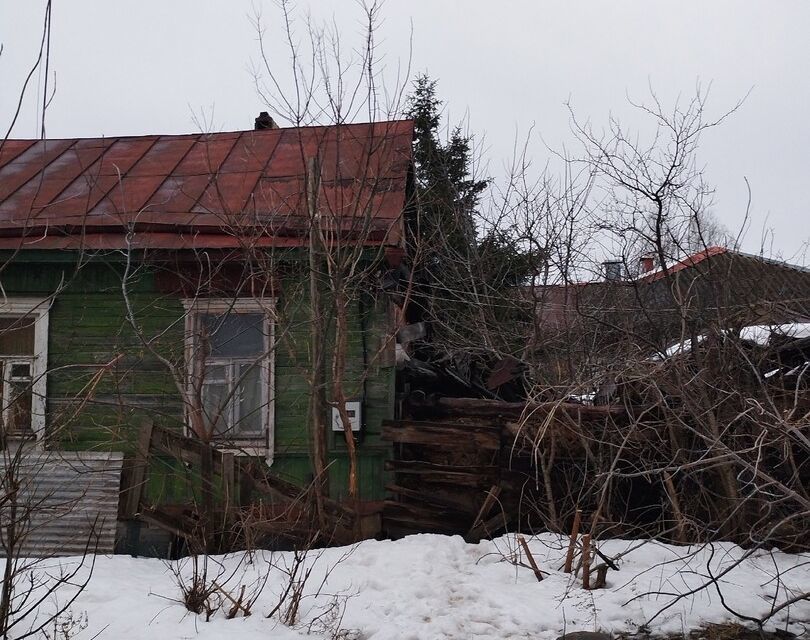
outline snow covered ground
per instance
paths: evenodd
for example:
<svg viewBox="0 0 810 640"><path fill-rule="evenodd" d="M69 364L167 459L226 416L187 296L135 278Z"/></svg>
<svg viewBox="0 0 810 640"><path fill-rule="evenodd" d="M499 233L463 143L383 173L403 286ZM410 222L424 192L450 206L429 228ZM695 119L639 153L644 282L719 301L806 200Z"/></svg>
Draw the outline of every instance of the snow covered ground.
<svg viewBox="0 0 810 640"><path fill-rule="evenodd" d="M718 585L674 602L677 595L687 593L740 558L744 551L731 544L687 548L648 543L622 557L618 573L610 570L606 589L584 592L579 581L559 571L565 554L565 540L548 534L529 539L529 547L547 577L539 583L530 569L505 561L516 549L514 536L469 545L460 538L421 534L396 541L366 541L351 548L327 549L316 559L300 605L300 620L293 629L264 616L273 609L285 582L280 566L289 566L291 553L256 552L251 563L245 554L210 559L207 574L235 596L245 584L247 593L267 579L250 616L227 619L222 609L208 622L175 601L180 595L170 563L189 576L192 564L122 556L98 557L90 584L70 609L75 617L87 614L88 625L75 638L246 639L321 637L428 640L434 638L554 638L566 631L584 630L631 631L669 605L649 626L656 632L677 632L711 622L734 620L722 604L750 616L761 616L792 593L810 590L810 556L759 552L720 579ZM802 601L779 614L773 622L784 624L787 613L794 624L790 630L800 635L810 628L810 602ZM611 557L638 545L639 541L610 541L600 544L601 551ZM63 588L57 597L64 602L69 592Z"/></svg>

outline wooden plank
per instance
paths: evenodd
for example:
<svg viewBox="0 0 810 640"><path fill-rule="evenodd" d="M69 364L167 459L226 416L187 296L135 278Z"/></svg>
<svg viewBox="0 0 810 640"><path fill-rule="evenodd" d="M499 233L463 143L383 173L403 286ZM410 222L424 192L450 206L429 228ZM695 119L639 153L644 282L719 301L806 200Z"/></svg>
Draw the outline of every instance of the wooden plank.
<svg viewBox="0 0 810 640"><path fill-rule="evenodd" d="M410 500L419 501L445 508L468 514L472 514L475 509L475 501L471 494L469 497L461 497L453 496L438 492L431 488L419 490L408 488L395 484L388 484L385 488L389 492Z"/></svg>
<svg viewBox="0 0 810 640"><path fill-rule="evenodd" d="M202 450L200 471L201 479L202 501L202 510L206 526L210 526L213 521L214 495L213 488L213 477L214 473L213 468L213 449L205 446Z"/></svg>
<svg viewBox="0 0 810 640"><path fill-rule="evenodd" d="M498 485L493 485L489 490L476 517L467 533L468 538L474 535L478 527L484 518L488 515L500 494L502 488Z"/></svg>
<svg viewBox="0 0 810 640"><path fill-rule="evenodd" d="M153 509L144 510L139 513L139 518L144 521L183 538L192 538L194 535L194 523L185 518L174 516L160 510L152 508Z"/></svg>
<svg viewBox="0 0 810 640"><path fill-rule="evenodd" d="M499 470L498 466L483 466L445 465L413 460L390 460L385 462L385 469L397 473L418 475L429 481L468 486L490 486L496 483Z"/></svg>
<svg viewBox="0 0 810 640"><path fill-rule="evenodd" d="M581 509L576 509L568 546L564 566L564 573L571 573L573 565L573 558L578 537L582 514Z"/></svg>
<svg viewBox="0 0 810 640"><path fill-rule="evenodd" d="M162 427L155 427L152 440L152 449L156 452L187 464L194 468L198 469L202 467L204 457L209 455L207 451L213 451L211 458L213 475L219 475L223 473L222 456L223 454L214 447L195 438L191 438Z"/></svg>
<svg viewBox="0 0 810 640"><path fill-rule="evenodd" d="M146 483L147 468L154 426L152 420L147 418L142 424L138 439L134 464L129 475L129 485L125 491L125 501L124 518L134 518L138 512L142 500L142 496Z"/></svg>
<svg viewBox="0 0 810 640"><path fill-rule="evenodd" d="M236 490L235 471L234 454L227 452L221 454L222 470L222 484L224 509L228 513L238 507L238 496Z"/></svg>
<svg viewBox="0 0 810 640"><path fill-rule="evenodd" d="M500 449L500 430L487 427L483 427L464 424L448 424L406 421L391 422L386 420L383 424L382 436L383 440L406 444L417 444L441 447L451 449L478 450L482 449L496 451Z"/></svg>
<svg viewBox="0 0 810 640"><path fill-rule="evenodd" d="M271 473L254 474L251 477L254 489L262 493L291 501L297 501L308 496L311 487L303 487L282 479ZM324 509L328 514L349 519L356 517L354 510L334 500L324 498Z"/></svg>
<svg viewBox="0 0 810 640"><path fill-rule="evenodd" d="M490 432L493 434L499 434L502 428L500 424L492 421L478 421L474 418L458 417L444 417L437 420L391 419L386 419L381 421L382 426L398 427L403 425L412 427L429 429L434 428L472 429L484 432Z"/></svg>
<svg viewBox="0 0 810 640"><path fill-rule="evenodd" d="M626 414L624 407L611 405L601 406L582 405L574 403L556 402L533 403L529 402L508 402L497 400L470 398L459 398L441 397L436 402L436 407L450 414L502 417L531 416L538 418L543 417L552 412L559 412L573 417L592 418L598 419L610 416L621 416Z"/></svg>
<svg viewBox="0 0 810 640"><path fill-rule="evenodd" d="M418 530L432 530L436 532L454 532L464 525L464 518L455 518L445 510L429 508L423 505L417 505L398 502L386 501L384 505L383 516L384 528L394 523Z"/></svg>
<svg viewBox="0 0 810 640"><path fill-rule="evenodd" d="M507 513L499 512L493 516L486 520L481 522L477 530L478 532L480 529L480 535L477 537L491 536L506 527L509 523L511 519L511 515L508 511Z"/></svg>
<svg viewBox="0 0 810 640"><path fill-rule="evenodd" d="M583 572L582 583L583 589L590 590L590 575L591 553L591 538L590 534L584 534L582 537L582 568Z"/></svg>
<svg viewBox="0 0 810 640"><path fill-rule="evenodd" d="M525 553L532 569L539 583L543 580L543 575L536 562L531 552L525 539L521 534L517 538Z"/></svg>

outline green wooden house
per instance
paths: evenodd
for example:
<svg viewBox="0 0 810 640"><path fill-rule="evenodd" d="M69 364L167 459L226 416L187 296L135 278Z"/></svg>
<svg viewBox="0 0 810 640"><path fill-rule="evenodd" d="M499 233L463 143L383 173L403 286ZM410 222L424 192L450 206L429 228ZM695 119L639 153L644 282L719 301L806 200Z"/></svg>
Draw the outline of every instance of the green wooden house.
<svg viewBox="0 0 810 640"><path fill-rule="evenodd" d="M194 437L202 434L223 451L264 461L276 474L302 484L312 480L312 407L321 412L332 497L343 498L347 491L348 461L343 428L350 422L358 446L357 473L360 500L372 511L384 497L384 463L390 447L380 441L381 421L394 417L396 307L379 286L380 275L398 266L404 255L404 215L410 194L412 122L404 121L303 128L277 128L264 117L255 130L226 133L53 140L8 140L0 145L0 367L4 450L87 452L86 458L121 451L125 462L133 457L140 427L148 423ZM173 466L167 463L165 471L150 470L148 491L155 502L181 503L189 497ZM335 294L345 293L345 364L335 370ZM340 411L333 399L335 371L342 377L346 412ZM318 392L325 402L312 404Z"/></svg>

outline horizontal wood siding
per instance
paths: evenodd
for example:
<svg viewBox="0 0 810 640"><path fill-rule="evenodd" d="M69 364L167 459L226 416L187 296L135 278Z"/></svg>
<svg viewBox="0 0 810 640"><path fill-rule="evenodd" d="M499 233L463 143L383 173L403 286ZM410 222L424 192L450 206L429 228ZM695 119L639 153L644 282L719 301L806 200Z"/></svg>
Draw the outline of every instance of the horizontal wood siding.
<svg viewBox="0 0 810 640"><path fill-rule="evenodd" d="M0 279L7 296L47 296L65 283L51 310L49 325L48 431L67 450L123 451L132 455L139 424L147 417L159 425L182 430L183 407L174 382L166 367L145 348L127 321L121 286L122 264L92 261L79 268L67 261L27 262L22 257L4 265ZM368 296L351 308L347 384L347 397L363 400L363 430L359 451L360 498L374 501L383 498L383 464L388 455L388 446L380 440L383 420L393 418L395 372L388 306L383 296ZM287 275L282 281L279 309L282 317L276 327L277 345L275 360L275 470L303 483L311 479L307 414L309 398L309 333L307 287L303 276ZM155 340L157 352L175 362L183 362L183 310L179 298L158 292L153 274L143 269L130 284L131 299L144 335ZM168 463L154 470L148 493L170 501L181 500L186 492L185 471ZM343 434L329 432L328 442L331 459L330 484L335 498L345 494L348 471Z"/></svg>

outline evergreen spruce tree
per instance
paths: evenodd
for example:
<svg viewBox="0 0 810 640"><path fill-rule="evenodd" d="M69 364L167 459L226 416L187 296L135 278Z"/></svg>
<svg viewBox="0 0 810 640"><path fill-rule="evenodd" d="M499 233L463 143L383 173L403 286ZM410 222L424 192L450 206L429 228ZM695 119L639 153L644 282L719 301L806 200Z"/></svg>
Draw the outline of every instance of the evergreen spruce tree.
<svg viewBox="0 0 810 640"><path fill-rule="evenodd" d="M478 226L480 198L489 184L489 179L479 179L473 176L473 141L459 126L453 128L446 140L442 139L442 102L437 96L437 82L423 74L416 78L406 114L414 120L415 208L407 223L411 254L418 256L411 320L427 320L440 333L433 345L441 349L455 345L463 349L465 340L476 348L484 343L476 337L475 327L514 321L510 303L503 303L532 274L536 261L506 229L490 229L485 232Z"/></svg>
<svg viewBox="0 0 810 640"><path fill-rule="evenodd" d="M436 95L437 82L422 74L415 80L413 92L409 98L407 115L414 120L415 128L414 155L418 214L412 222L411 235L419 240L426 269L432 272L447 266L450 260L469 259L476 242L476 229L473 216L480 194L487 188L488 180L476 180L471 177L472 153L471 139L456 126L447 142L443 143L439 136L443 105Z"/></svg>

